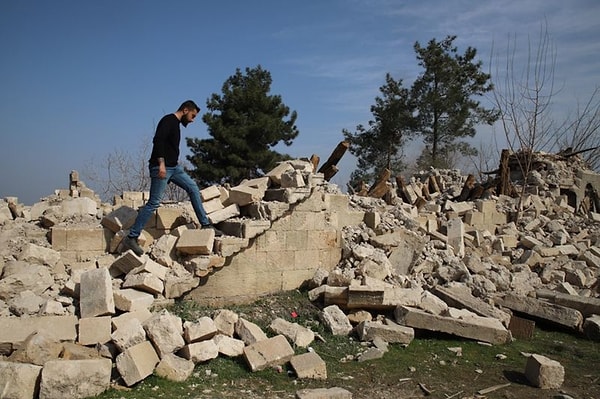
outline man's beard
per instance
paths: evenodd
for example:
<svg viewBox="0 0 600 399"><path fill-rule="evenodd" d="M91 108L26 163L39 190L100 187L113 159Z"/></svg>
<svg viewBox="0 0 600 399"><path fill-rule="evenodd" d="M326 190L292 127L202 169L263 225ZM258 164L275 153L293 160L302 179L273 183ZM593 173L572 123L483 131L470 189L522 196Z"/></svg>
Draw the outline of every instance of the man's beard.
<svg viewBox="0 0 600 399"><path fill-rule="evenodd" d="M189 122L186 116L184 116L181 120L181 124L186 128L189 123Z"/></svg>

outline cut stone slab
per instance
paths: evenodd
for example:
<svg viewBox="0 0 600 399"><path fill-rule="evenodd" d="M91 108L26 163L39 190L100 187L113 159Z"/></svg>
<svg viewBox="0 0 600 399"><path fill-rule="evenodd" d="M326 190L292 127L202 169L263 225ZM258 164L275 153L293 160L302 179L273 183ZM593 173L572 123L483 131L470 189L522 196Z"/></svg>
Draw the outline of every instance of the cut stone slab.
<svg viewBox="0 0 600 399"><path fill-rule="evenodd" d="M118 355L115 362L117 369L127 386L131 386L149 376L153 373L155 367L159 362L160 360L150 341L145 341L130 348Z"/></svg>
<svg viewBox="0 0 600 399"><path fill-rule="evenodd" d="M282 365L288 362L294 354L294 351L284 335L277 335L277 336L257 342L244 348L244 357L252 372L259 371L271 366Z"/></svg>
<svg viewBox="0 0 600 399"><path fill-rule="evenodd" d="M111 335L112 325L110 316L100 316L102 317L82 318L79 321L79 337L78 342L82 345L88 345L103 344L109 342L111 339Z"/></svg>
<svg viewBox="0 0 600 399"><path fill-rule="evenodd" d="M156 276L150 273L144 272L142 273L128 274L123 284L122 283L122 288L132 288L149 293L155 295L162 294L164 288L164 284L162 280Z"/></svg>
<svg viewBox="0 0 600 399"><path fill-rule="evenodd" d="M191 361L172 354L167 354L160 362L157 366L154 372L159 377L178 382L182 382L188 379L191 375L194 369L195 364Z"/></svg>
<svg viewBox="0 0 600 399"><path fill-rule="evenodd" d="M240 317L235 325L235 332L240 339L245 342L246 345L250 345L260 341L268 339L268 337L262 329L258 325Z"/></svg>
<svg viewBox="0 0 600 399"><path fill-rule="evenodd" d="M453 317L447 317L430 314L418 309L405 306L400 306L395 309L394 314L396 319L399 324L419 329L433 331L437 331L462 337L491 343L492 344L504 344L509 342L511 338L511 334L502 324L498 319L484 317L478 316L470 312L470 316L460 319Z"/></svg>
<svg viewBox="0 0 600 399"><path fill-rule="evenodd" d="M348 335L352 330L352 326L348 318L340 308L336 305L330 305L323 309L323 310L319 315L324 325L331 331L333 335Z"/></svg>
<svg viewBox="0 0 600 399"><path fill-rule="evenodd" d="M565 373L564 368L559 362L538 354L534 354L528 357L525 369L525 375L528 381L534 386L543 389L557 389L561 387L564 380Z"/></svg>
<svg viewBox="0 0 600 399"><path fill-rule="evenodd" d="M16 362L32 364L42 366L49 360L55 360L59 358L64 349L64 343L58 341L47 337L47 333L43 331L38 331L28 336L21 346L17 349L9 356L8 360Z"/></svg>
<svg viewBox="0 0 600 399"><path fill-rule="evenodd" d="M109 388L112 366L112 361L109 359L93 359L89 360L58 360L48 361L44 366L41 375L40 390L39 399L64 398L84 398L96 396L105 391Z"/></svg>
<svg viewBox="0 0 600 399"><path fill-rule="evenodd" d="M572 295L544 289L540 289L536 291L537 297L547 299L551 302L556 304L578 310L585 317L595 314L600 316L600 298L586 297L576 295Z"/></svg>
<svg viewBox="0 0 600 399"><path fill-rule="evenodd" d="M115 307L120 310L126 312L133 312L146 309L147 310L151 307L154 302L154 295L131 288L124 288L126 289L115 290L113 295L114 299Z"/></svg>
<svg viewBox="0 0 600 399"><path fill-rule="evenodd" d="M215 232L211 229L191 229L183 231L183 232L177 241L176 247L179 252L189 255L207 255L211 254L214 246Z"/></svg>
<svg viewBox="0 0 600 399"><path fill-rule="evenodd" d="M497 299L497 303L516 312L528 315L533 317L551 322L562 326L578 330L581 326L583 322L583 315L577 310L556 304L543 301L536 298L526 297L508 293L503 297Z"/></svg>
<svg viewBox="0 0 600 399"><path fill-rule="evenodd" d="M219 309L214 313L213 320L219 333L232 337L235 332L235 326L239 318L238 314L228 309Z"/></svg>
<svg viewBox="0 0 600 399"><path fill-rule="evenodd" d="M132 318L120 325L118 329L111 334L111 338L114 345L118 348L120 352L123 352L129 348L134 346L147 340L146 333L139 319Z"/></svg>
<svg viewBox="0 0 600 399"><path fill-rule="evenodd" d="M593 315L585 319L583 326L583 331L586 336L591 340L596 341L600 341L600 315Z"/></svg>
<svg viewBox="0 0 600 399"><path fill-rule="evenodd" d="M352 399L352 393L345 389L338 387L333 387L331 388L303 389L296 392L296 398L299 399Z"/></svg>
<svg viewBox="0 0 600 399"><path fill-rule="evenodd" d="M80 287L80 316L83 318L107 315L111 315L115 313L115 304L113 294L112 279L107 268L100 268L87 271L81 274Z"/></svg>
<svg viewBox="0 0 600 399"><path fill-rule="evenodd" d="M39 383L42 367L30 364L0 361L0 393L2 398L28 399L37 398L39 390Z"/></svg>
<svg viewBox="0 0 600 399"><path fill-rule="evenodd" d="M457 308L465 308L481 316L488 317L498 318L505 326L509 325L511 318L510 314L502 310L491 305L480 298L473 296L469 288L465 286L458 286L446 287L438 285L434 289L434 294L443 300L450 306Z"/></svg>
<svg viewBox="0 0 600 399"><path fill-rule="evenodd" d="M361 362L378 359L382 358L385 354L385 351L379 348L375 347L371 347L366 350L359 355L357 361Z"/></svg>
<svg viewBox="0 0 600 399"><path fill-rule="evenodd" d="M130 320L134 318L138 320L142 323L151 317L152 317L152 313L146 308L131 312L127 312L115 317L112 317L111 321L113 326L113 330L118 330L122 325L126 324Z"/></svg>
<svg viewBox="0 0 600 399"><path fill-rule="evenodd" d="M143 326L149 339L153 344L160 358L164 357L167 353L173 353L182 348L185 344L183 336L183 330L182 321L180 317L169 313L166 309L154 315L149 319L144 322Z"/></svg>
<svg viewBox="0 0 600 399"><path fill-rule="evenodd" d="M8 317L1 317L0 320L0 348L7 348L9 351L0 350L0 353L9 354L14 349L19 348L30 335L38 331L44 331L44 335L49 339L60 341L75 341L77 338L77 333L76 326L78 321L76 316L41 316L39 317L20 318Z"/></svg>
<svg viewBox="0 0 600 399"><path fill-rule="evenodd" d="M386 342L391 343L409 344L414 338L414 328L399 325L395 323L384 324L379 322L363 321L357 327L357 332L361 341L372 341L378 337Z"/></svg>
<svg viewBox="0 0 600 399"><path fill-rule="evenodd" d="M122 254L111 264L110 269L114 271L115 269L125 274L129 273L130 271L139 267L143 265L145 261L143 257L138 257L132 250L128 250Z"/></svg>
<svg viewBox="0 0 600 399"><path fill-rule="evenodd" d="M229 357L235 357L243 355L245 345L244 341L224 335L220 334L212 338L218 348L219 353Z"/></svg>
<svg viewBox="0 0 600 399"><path fill-rule="evenodd" d="M184 338L187 343L192 343L213 338L218 332L217 328L214 322L209 316L204 316L199 318L196 322L190 322L186 321L183 325L184 331Z"/></svg>
<svg viewBox="0 0 600 399"><path fill-rule="evenodd" d="M217 358L219 353L219 349L214 340L212 339L204 341L197 342L186 345L181 349L180 354L185 358L192 361L194 363L199 363L206 362L213 359Z"/></svg>
<svg viewBox="0 0 600 399"><path fill-rule="evenodd" d="M214 212L209 215L208 216L212 224L217 224L228 219L239 216L240 214L240 209L238 205L234 203L220 210Z"/></svg>
<svg viewBox="0 0 600 399"><path fill-rule="evenodd" d="M308 352L303 354L294 356L290 359L290 363L298 378L302 379L305 378L327 380L327 371L326 364L320 356L315 352Z"/></svg>
<svg viewBox="0 0 600 399"><path fill-rule="evenodd" d="M535 323L534 321L519 317L515 315L512 315L508 328L511 332L512 336L517 339L523 339L528 340L533 338L535 327Z"/></svg>
<svg viewBox="0 0 600 399"><path fill-rule="evenodd" d="M116 233L122 230L128 229L134 222L137 215L137 211L130 207L126 206L121 206L114 210L102 218L101 225Z"/></svg>
<svg viewBox="0 0 600 399"><path fill-rule="evenodd" d="M315 335L312 330L296 323L292 323L282 318L275 318L268 328L276 334L284 335L285 336L298 347L307 347L314 341Z"/></svg>

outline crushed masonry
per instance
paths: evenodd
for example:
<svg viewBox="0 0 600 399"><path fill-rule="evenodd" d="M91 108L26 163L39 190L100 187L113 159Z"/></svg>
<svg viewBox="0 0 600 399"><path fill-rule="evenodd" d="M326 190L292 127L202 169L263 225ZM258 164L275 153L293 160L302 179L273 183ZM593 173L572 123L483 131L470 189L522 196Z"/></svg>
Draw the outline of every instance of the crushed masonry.
<svg viewBox="0 0 600 399"><path fill-rule="evenodd" d="M31 206L20 204L15 196L0 201L0 391L16 397L33 398L37 391L48 397L94 396L115 383L132 386L153 373L175 381L185 381L198 363L208 362L218 356L243 356L252 371L290 363L299 378L327 379L327 364L309 347L316 334L306 326L275 318L267 331L225 307L229 304L248 302L266 294L309 286L308 298L323 307L321 320L334 335L354 334L371 345L357 359L364 362L385 355L388 344L410 345L416 331L426 329L498 345L530 336L537 320L571 330L589 339L600 340L598 315L600 311L600 175L587 169L579 157L534 153L532 172L525 187L512 158L508 158L509 182L503 176L481 183L457 170L431 170L419 172L409 179L398 178L359 194L347 195L328 181L337 169L330 161L317 173L315 163L305 160L285 161L261 178L246 181L235 187L210 186L200 191L210 219L225 235L217 237L212 230L199 230L190 202L163 204L142 231L139 242L145 252L141 257L123 249L121 243L148 194L126 191L111 204L103 203L72 171L68 189L61 189ZM564 372L560 364L541 355L531 355L524 371L531 383L544 389L562 383ZM210 317L184 321L163 308L178 299L197 301L220 309ZM350 393L340 388L330 388L330 397L351 397ZM297 397L314 397L322 394L304 389ZM72 382L83 379L89 381L84 392ZM118 375L110 374L114 364Z"/></svg>

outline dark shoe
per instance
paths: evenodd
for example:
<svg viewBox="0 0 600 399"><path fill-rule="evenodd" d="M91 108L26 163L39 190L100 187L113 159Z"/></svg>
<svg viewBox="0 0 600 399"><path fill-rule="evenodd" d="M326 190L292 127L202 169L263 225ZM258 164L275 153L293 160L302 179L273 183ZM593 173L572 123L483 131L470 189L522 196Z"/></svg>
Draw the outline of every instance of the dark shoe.
<svg viewBox="0 0 600 399"><path fill-rule="evenodd" d="M201 229L209 230L208 229L215 231L214 232L216 237L220 237L224 235L223 232L216 228L212 225L202 225Z"/></svg>
<svg viewBox="0 0 600 399"><path fill-rule="evenodd" d="M137 241L137 238L126 236L122 241L123 244L125 248L132 250L137 256L142 256L144 253L144 251Z"/></svg>

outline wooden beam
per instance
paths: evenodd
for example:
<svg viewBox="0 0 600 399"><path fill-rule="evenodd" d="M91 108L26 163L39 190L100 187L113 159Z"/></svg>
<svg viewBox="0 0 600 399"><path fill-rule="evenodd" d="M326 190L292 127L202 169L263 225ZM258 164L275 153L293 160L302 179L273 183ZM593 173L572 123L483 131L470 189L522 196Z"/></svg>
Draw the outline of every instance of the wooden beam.
<svg viewBox="0 0 600 399"><path fill-rule="evenodd" d="M369 189L368 196L376 198L381 198L387 193L390 188L388 182L391 176L391 171L386 168L382 172L373 186Z"/></svg>
<svg viewBox="0 0 600 399"><path fill-rule="evenodd" d="M341 141L336 147L330 156L327 160L321 167L318 171L318 173L324 173L324 180L328 181L336 174L339 169L336 166L346 152L350 145L347 141Z"/></svg>

